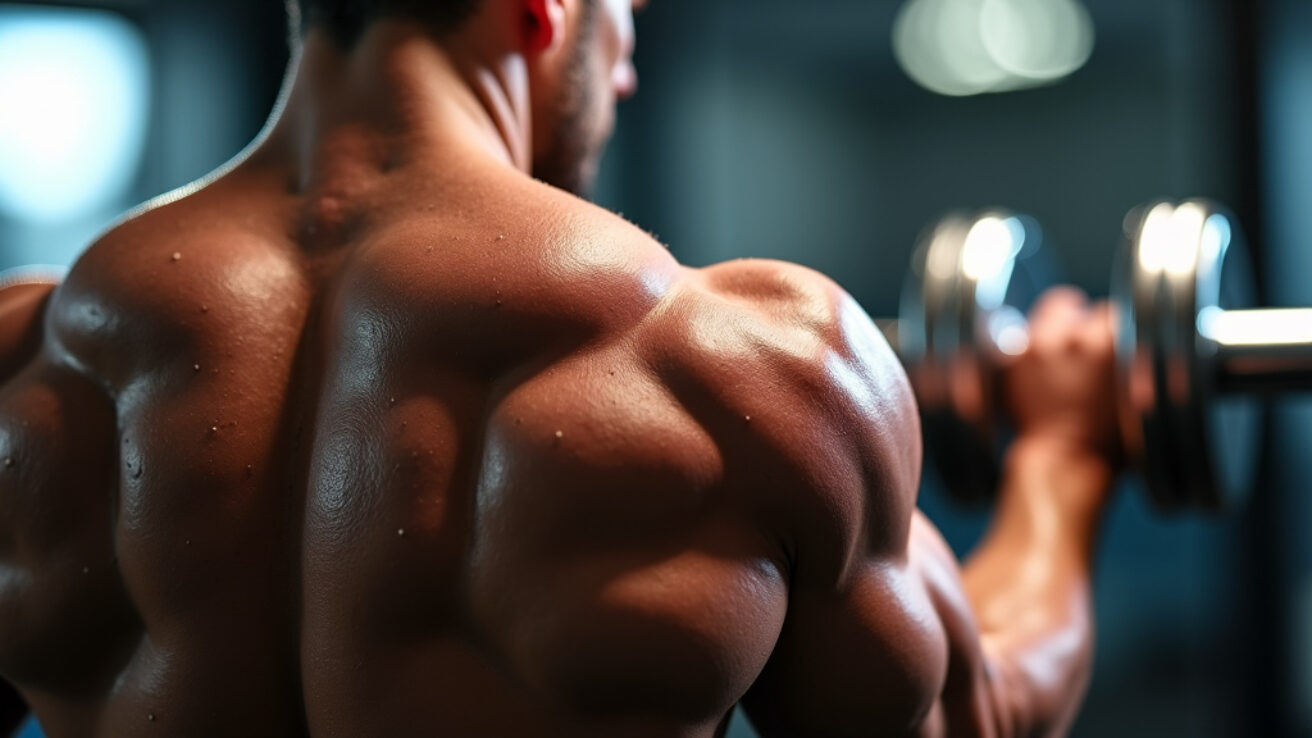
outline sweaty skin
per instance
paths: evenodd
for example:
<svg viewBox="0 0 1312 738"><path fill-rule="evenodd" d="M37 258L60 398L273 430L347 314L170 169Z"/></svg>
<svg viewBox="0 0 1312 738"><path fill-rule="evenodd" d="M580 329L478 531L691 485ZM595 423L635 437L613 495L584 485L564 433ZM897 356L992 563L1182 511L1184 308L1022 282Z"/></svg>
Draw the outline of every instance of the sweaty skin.
<svg viewBox="0 0 1312 738"><path fill-rule="evenodd" d="M764 735L1028 735L1060 733L1071 721L1088 673L1088 557L1112 468L1080 434L1082 420L1047 423L1043 404L1012 456L996 529L964 574L930 524L914 511L922 457L916 409L902 369L864 312L826 277L784 262L740 261L699 270L681 267L660 244L622 219L526 176L516 154L490 153L485 101L447 57L400 25L381 23L350 56L312 33L285 111L264 140L222 177L135 215L94 243L59 286L21 285L0 292L0 670L53 735L714 736L740 700ZM1105 355L1095 339L1077 352L1069 328L1083 320L1069 304L1053 326L1052 353Z"/></svg>

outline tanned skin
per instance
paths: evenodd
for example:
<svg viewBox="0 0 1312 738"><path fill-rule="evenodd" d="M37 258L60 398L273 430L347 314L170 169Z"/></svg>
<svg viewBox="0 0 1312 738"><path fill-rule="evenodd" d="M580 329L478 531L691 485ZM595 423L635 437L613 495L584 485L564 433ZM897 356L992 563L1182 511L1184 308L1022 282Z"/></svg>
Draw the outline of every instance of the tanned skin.
<svg viewBox="0 0 1312 738"><path fill-rule="evenodd" d="M993 532L963 570L914 504L922 463L916 407L901 367L861 308L823 275L782 262L746 261L690 270L632 224L530 176L565 134L582 137L576 181L589 178L616 99L633 90L631 7L605 0L583 35L578 0L491 0L459 31L440 37L406 19L380 19L349 50L311 30L282 108L264 138L222 175L132 216L91 246L60 285L27 284L0 291L0 668L53 736L189 735L716 736L739 701L764 735L1053 735L1070 726L1090 670L1089 568L1095 530L1115 468L1115 425L1105 416L1112 368L1105 320L1067 292L1051 297L1035 316L1033 348L1013 373L1019 427ZM562 85L587 83L588 110L558 111Z"/></svg>

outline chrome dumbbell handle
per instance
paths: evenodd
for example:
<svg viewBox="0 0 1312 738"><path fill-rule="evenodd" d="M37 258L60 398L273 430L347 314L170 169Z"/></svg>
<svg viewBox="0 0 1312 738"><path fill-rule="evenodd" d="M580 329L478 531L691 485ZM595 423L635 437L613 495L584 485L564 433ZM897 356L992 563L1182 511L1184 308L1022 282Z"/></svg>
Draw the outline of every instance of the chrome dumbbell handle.
<svg viewBox="0 0 1312 738"><path fill-rule="evenodd" d="M1029 346L1029 325L1026 316L1015 307L1008 304L981 313L980 318L983 337L982 343L988 352L995 353L1003 358L1021 356ZM894 351L900 355L901 337L904 330L918 331L920 327L916 322L904 327L902 320L894 318L875 318L874 322Z"/></svg>
<svg viewBox="0 0 1312 738"><path fill-rule="evenodd" d="M1270 394L1312 391L1312 308L1225 309L1212 306L1203 309L1198 316L1197 327L1200 336L1204 341L1200 350L1214 353L1218 390L1224 393Z"/></svg>

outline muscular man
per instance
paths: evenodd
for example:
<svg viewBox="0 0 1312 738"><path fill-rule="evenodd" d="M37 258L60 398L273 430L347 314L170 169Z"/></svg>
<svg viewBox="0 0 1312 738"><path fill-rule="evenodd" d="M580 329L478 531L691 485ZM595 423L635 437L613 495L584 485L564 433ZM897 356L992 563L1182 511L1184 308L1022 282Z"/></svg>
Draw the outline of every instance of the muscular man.
<svg viewBox="0 0 1312 738"><path fill-rule="evenodd" d="M15 285L0 295L0 668L52 735L715 736L739 702L764 735L1045 735L1069 727L1090 670L1089 568L1093 537L1114 469L1115 432L1100 395L1110 374L1105 323L1070 294L1052 296L1035 317L1034 348L1014 371L1021 438L1010 453L996 526L964 570L914 507L922 457L916 409L900 366L861 309L826 278L792 264L750 261L687 270L642 231L564 191L587 185L611 125L614 102L635 89L631 0L303 0L303 41L280 109L260 141L223 173L134 215L91 246L61 285Z"/></svg>

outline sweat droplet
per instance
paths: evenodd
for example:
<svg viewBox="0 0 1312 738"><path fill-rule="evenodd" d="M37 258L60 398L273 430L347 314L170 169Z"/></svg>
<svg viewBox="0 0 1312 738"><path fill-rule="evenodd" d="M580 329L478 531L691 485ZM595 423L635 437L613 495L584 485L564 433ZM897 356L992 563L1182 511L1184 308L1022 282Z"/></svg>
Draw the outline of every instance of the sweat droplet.
<svg viewBox="0 0 1312 738"><path fill-rule="evenodd" d="M177 262L181 260L182 256L179 252L174 252L171 257L172 262Z"/></svg>
<svg viewBox="0 0 1312 738"><path fill-rule="evenodd" d="M559 430L555 432L555 438L558 440L563 439L564 435L563 431Z"/></svg>
<svg viewBox="0 0 1312 738"><path fill-rule="evenodd" d="M402 529L398 529L397 533L398 537L402 537L405 535L405 531L402 527Z"/></svg>

